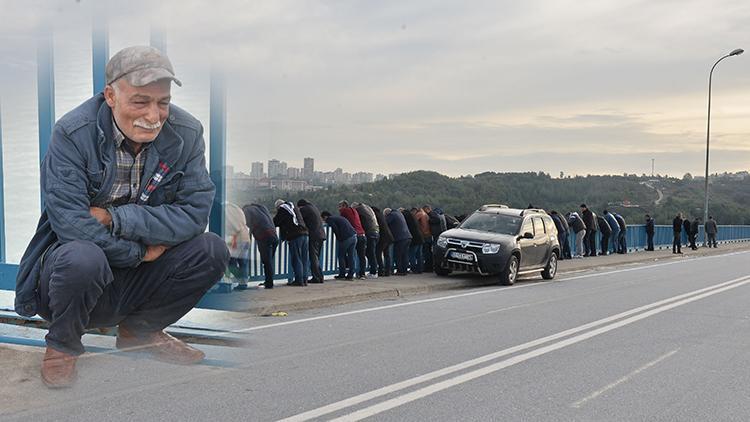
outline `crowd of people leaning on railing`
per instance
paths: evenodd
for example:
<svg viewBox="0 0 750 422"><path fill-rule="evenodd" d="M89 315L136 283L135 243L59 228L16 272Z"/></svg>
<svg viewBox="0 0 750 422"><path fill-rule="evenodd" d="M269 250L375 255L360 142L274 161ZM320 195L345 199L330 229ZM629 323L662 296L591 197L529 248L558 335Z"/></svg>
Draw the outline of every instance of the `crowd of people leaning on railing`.
<svg viewBox="0 0 750 422"><path fill-rule="evenodd" d="M458 226L463 216L455 217L429 205L407 209L378 208L364 203L339 201L337 214L320 210L313 204L303 199L295 203L279 199L274 203L275 211L273 217L265 205L249 204L241 208L233 204L227 204L227 241L231 253L230 270L240 289L246 288L249 277L249 260L250 236L255 238L265 278L263 285L267 290L274 287L274 257L280 241L287 241L292 286L305 286L309 283L324 283L324 278L320 263L320 253L327 236L323 226L328 225L336 238L339 268L335 279L359 280L433 272L432 245L444 231ZM569 212L563 215L553 210L549 212L556 226L561 247L561 259L568 259L627 253L626 235L628 228L625 219L620 214L604 210L599 216L582 203L579 212ZM700 218L691 221L678 214L673 221L673 253L681 253L682 232L686 233L690 247L695 250ZM716 247L717 224L710 216L704 227L709 246ZM653 251L655 227L653 218L646 214L647 251Z"/></svg>

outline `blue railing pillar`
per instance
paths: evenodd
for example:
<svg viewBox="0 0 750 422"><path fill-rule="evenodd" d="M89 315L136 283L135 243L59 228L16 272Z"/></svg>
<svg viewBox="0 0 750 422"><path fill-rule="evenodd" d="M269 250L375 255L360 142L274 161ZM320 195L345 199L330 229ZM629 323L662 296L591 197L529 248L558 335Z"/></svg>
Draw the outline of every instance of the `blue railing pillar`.
<svg viewBox="0 0 750 422"><path fill-rule="evenodd" d="M225 222L226 180L226 90L223 74L216 69L212 69L210 85L210 156L209 169L211 178L216 187L216 191L209 222L209 230L223 238L225 231Z"/></svg>
<svg viewBox="0 0 750 422"><path fill-rule="evenodd" d="M5 263L6 259L5 225L4 210L4 175L3 160L2 137L2 104L0 100L0 263Z"/></svg>
<svg viewBox="0 0 750 422"><path fill-rule="evenodd" d="M46 153L51 137L55 119L54 100L54 91L55 93L54 81L53 36L51 30L44 30L43 28L40 32L37 44L37 71L38 117L39 153L39 161L42 162ZM40 197L40 203L43 210L44 202L43 197Z"/></svg>
<svg viewBox="0 0 750 422"><path fill-rule="evenodd" d="M106 83L105 76L105 70L109 57L109 47L108 26L106 18L99 14L95 14L92 26L92 64L93 86L93 96L103 91Z"/></svg>

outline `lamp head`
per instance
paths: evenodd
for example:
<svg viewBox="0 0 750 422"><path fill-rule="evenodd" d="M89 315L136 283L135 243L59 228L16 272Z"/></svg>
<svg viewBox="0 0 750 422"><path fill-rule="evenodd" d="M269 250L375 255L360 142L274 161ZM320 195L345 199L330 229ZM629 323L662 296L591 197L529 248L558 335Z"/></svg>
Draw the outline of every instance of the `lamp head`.
<svg viewBox="0 0 750 422"><path fill-rule="evenodd" d="M732 56L736 56L741 54L745 51L743 49L739 48L734 50L728 55Z"/></svg>

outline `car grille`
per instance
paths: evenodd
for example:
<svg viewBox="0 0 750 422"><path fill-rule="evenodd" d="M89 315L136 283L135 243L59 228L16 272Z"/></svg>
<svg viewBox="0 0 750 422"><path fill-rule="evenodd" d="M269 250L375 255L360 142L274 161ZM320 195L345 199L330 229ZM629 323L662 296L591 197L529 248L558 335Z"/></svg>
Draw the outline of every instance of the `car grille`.
<svg viewBox="0 0 750 422"><path fill-rule="evenodd" d="M448 239L447 244L448 242L448 247L453 247L467 250L471 250L478 253L481 253L484 243L480 242L460 240L456 239ZM463 246L464 243L467 246Z"/></svg>

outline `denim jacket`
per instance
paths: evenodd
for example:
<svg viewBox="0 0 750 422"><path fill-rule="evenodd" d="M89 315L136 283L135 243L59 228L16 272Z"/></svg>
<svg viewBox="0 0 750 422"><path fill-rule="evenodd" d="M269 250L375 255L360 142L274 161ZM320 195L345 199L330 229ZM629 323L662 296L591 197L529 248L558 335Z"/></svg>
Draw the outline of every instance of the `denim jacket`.
<svg viewBox="0 0 750 422"><path fill-rule="evenodd" d="M207 224L215 190L206 168L203 129L199 121L175 105L170 105L170 115L150 148L145 164L140 192L136 202L108 209L113 219L112 229L103 225L90 215L89 207L105 205L116 176L116 157L112 126L112 113L101 92L65 115L55 124L49 147L41 166L41 187L43 210L35 233L20 262L16 285L15 311L22 316L34 316L37 311L39 274L45 253L55 245L77 240L90 241L102 248L112 268L137 267L143 260L147 245L176 245L203 233Z"/></svg>

